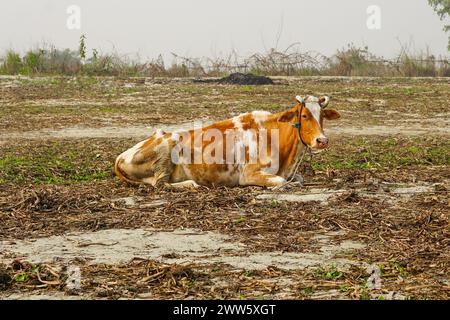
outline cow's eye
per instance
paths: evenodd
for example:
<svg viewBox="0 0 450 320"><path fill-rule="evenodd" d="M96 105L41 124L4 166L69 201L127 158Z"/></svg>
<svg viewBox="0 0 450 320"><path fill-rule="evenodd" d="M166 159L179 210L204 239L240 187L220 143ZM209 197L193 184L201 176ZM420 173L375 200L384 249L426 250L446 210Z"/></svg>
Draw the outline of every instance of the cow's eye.
<svg viewBox="0 0 450 320"><path fill-rule="evenodd" d="M307 118L307 115L302 115L302 118Z"/></svg>

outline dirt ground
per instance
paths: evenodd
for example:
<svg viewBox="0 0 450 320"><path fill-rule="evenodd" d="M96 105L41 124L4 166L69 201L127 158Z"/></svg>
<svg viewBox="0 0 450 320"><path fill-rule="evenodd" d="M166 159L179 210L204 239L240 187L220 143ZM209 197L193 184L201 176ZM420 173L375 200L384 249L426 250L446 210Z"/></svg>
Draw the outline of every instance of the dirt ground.
<svg viewBox="0 0 450 320"><path fill-rule="evenodd" d="M355 78L335 77L274 78L275 85L248 86L229 85L195 79L24 77L0 77L0 299L290 299L449 299L450 189L450 82L443 78ZM299 94L332 95L330 107L339 110L343 119L325 124L325 131L332 140L329 150L314 156L302 165L304 185L292 185L276 190L255 187L229 188L212 186L193 190L174 190L122 184L111 173L112 163L117 155L150 134L155 127L170 130L189 128L197 120L206 124L252 110L282 111L292 106L294 97Z"/></svg>

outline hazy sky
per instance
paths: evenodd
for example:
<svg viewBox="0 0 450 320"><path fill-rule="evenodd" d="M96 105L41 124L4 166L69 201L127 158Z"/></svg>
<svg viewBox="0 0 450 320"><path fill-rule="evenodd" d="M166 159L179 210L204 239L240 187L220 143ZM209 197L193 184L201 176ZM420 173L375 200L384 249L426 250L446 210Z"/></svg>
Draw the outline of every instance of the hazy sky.
<svg viewBox="0 0 450 320"><path fill-rule="evenodd" d="M96 48L103 52L109 52L114 49L123 54L139 53L142 58L154 58L160 53L169 58L171 52L192 56L217 56L235 49L242 55L263 51L275 46L278 38L278 48L283 49L293 42L301 42L301 49L317 51L328 55L352 42L358 45L367 45L372 52L392 58L400 51L400 42L411 45L418 50L424 50L428 46L432 53L448 56L447 45L447 36L442 30L444 25L425 0L274 0L270 1L262 0L120 0L20 0L8 1L2 0L0 6L0 51L12 48L23 51L44 41L60 47L77 48L80 34L86 34L88 49ZM366 10L369 5L378 5L381 10L381 30L369 30L366 25L368 17ZM81 10L81 30L70 30L65 26L69 15L66 11L69 5L78 5Z"/></svg>

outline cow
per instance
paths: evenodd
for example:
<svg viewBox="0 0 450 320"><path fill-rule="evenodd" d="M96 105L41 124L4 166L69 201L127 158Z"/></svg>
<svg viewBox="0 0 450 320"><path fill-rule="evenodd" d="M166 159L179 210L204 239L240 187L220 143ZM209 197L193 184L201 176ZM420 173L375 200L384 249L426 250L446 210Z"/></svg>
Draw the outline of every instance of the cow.
<svg viewBox="0 0 450 320"><path fill-rule="evenodd" d="M157 130L148 138L119 155L115 161L114 172L121 180L131 183L143 183L155 186L163 184L178 188L205 186L248 186L279 187L285 184L295 173L295 169L305 149L310 149L318 152L327 148L330 142L323 132L323 119L334 120L340 118L340 114L335 110L326 108L330 100L328 96L319 97L311 96L296 96L296 105L287 111L272 114L266 111L255 111L243 114L203 127L171 133Z"/></svg>

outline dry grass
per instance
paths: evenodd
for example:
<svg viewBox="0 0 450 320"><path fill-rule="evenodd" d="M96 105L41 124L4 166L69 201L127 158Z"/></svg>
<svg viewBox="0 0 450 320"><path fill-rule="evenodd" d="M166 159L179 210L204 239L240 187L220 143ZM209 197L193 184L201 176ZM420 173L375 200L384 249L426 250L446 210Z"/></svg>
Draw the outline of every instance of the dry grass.
<svg viewBox="0 0 450 320"><path fill-rule="evenodd" d="M364 269L310 271L306 272L271 269L264 271L245 270L239 273L228 266L214 265L167 265L154 261L136 260L124 265L81 265L84 279L82 293L95 297L117 298L122 297L134 298L147 293L153 298L248 298L269 297L287 291L279 282L282 277L290 279L291 298L308 298L321 291L335 289L344 297L361 299L374 298L394 291L410 298L448 298L448 291L444 282L448 273L448 256L445 249L449 246L448 185L442 183L442 168L416 167L401 170L369 173L358 170L334 171L332 180L324 171L308 178L309 186L349 190L349 192L333 198L327 205L316 203L288 203L273 201L255 201L255 196L265 191L260 188L212 188L193 191L179 191L127 186L114 181L68 186L6 187L0 189L0 232L2 239L16 239L63 234L70 231L92 231L114 228L154 228L162 230L189 228L214 231L231 236L234 240L245 244L254 251L312 252L311 239L316 234L340 230L345 232L333 237L337 242L346 239L361 241L368 247L351 253L351 259L378 265L382 271L383 289L378 291L368 291L365 282L368 276ZM16 279L3 290L38 292L49 290L64 291L66 286L41 282L35 272L42 269L41 280L51 281L65 278L49 274L51 267L41 266L3 267L10 279ZM385 199L390 196L390 181L394 180L398 183L410 181L412 173L424 183L438 183L433 192L415 195L399 202L391 203ZM113 199L130 196L144 197L148 201L163 199L168 203L158 208L131 208ZM24 280L17 280L17 273L33 273ZM370 194L351 192L356 188ZM216 281L222 284L211 289ZM447 170L443 178L450 178ZM370 193L379 195L371 198ZM290 192L301 191L294 188Z"/></svg>
<svg viewBox="0 0 450 320"><path fill-rule="evenodd" d="M222 76L235 72L251 73L260 75L283 76L327 75L332 76L389 76L422 77L450 76L450 63L447 57L437 57L428 52L411 52L403 47L396 59L386 59L370 53L367 47L361 48L351 44L346 48L337 51L334 55L327 57L319 53L300 49L299 43L295 43L282 50L271 49L263 53L255 53L246 57L241 57L235 50L225 57L207 58L184 57L173 53L173 60L170 66L167 66L161 55L149 61L142 61L138 58L134 59L114 53L110 54L99 54L96 50L88 59L84 47L80 53L69 49L60 50L48 44L40 48L30 50L23 56L11 50L7 52L5 56L0 57L0 74L49 75L72 75L123 76L170 77L189 77Z"/></svg>
<svg viewBox="0 0 450 320"><path fill-rule="evenodd" d="M375 264L381 269L382 290L369 290L366 285L368 274L364 267L353 267L347 270L331 266L305 270L285 270L271 266L261 270L237 270L228 265L194 263L183 265L138 259L118 265L92 264L77 260L83 276L81 292L68 292L65 283L68 272L55 263L37 265L21 261L0 265L0 296L5 297L11 294L76 294L92 298L174 298L225 299L283 298L296 299L314 298L387 299L394 293L417 299L449 299L449 233L448 194L450 177L447 134L415 137L334 136L330 151L314 157L312 167L305 166L305 188L293 187L282 192L294 193L322 187L331 191L346 190L340 195L333 196L326 204L317 202L297 203L256 199L258 195L269 191L257 187L237 188L214 187L180 191L144 186L127 186L108 174L114 157L134 143L137 139L21 139L5 141L0 147L0 239L9 241L115 228L171 230L189 228L226 234L234 241L244 243L250 252L274 252L308 253L316 250L314 235L340 231L332 236L332 241L351 240L364 243L366 248L343 254L345 258L362 263ZM4 78L1 97L4 108L1 123L20 131L38 130L43 127L70 126L75 124L98 125L97 121L115 114L120 117L114 125L142 124L146 115L151 113L152 123L179 122L204 116L222 118L238 112L257 109L277 110L285 108L286 100L298 93L299 87L309 93L324 92L332 94L335 107L345 115L339 125L364 127L378 121L404 126L420 117L426 127L424 114L446 114L447 83L439 79L311 79L290 80L277 86L249 87L180 83L165 79L141 83L141 78L100 80L82 77L73 83L66 79L42 78L12 82ZM427 185L431 191L407 196L396 195L395 187L406 185ZM161 205L152 207L128 206L117 198L134 197L149 203L163 200ZM110 90L118 93L111 100L133 93L130 99L105 111L101 103L109 100ZM42 103L37 111L31 102L42 99ZM66 99L67 113L57 113L65 108L59 99ZM177 98L169 102L156 104L169 96ZM133 103L143 96L143 106ZM137 84L131 90L124 85L130 83ZM93 102L90 106L79 102L87 100ZM26 124L17 119L27 118Z"/></svg>

